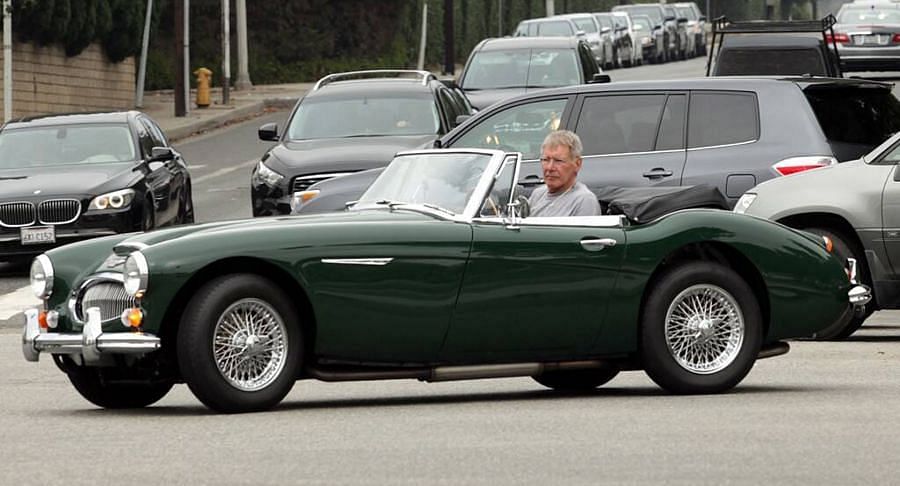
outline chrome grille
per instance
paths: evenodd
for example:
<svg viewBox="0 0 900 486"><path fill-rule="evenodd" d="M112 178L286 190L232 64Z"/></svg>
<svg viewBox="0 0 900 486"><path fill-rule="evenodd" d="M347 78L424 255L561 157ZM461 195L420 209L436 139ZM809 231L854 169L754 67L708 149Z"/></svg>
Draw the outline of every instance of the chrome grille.
<svg viewBox="0 0 900 486"><path fill-rule="evenodd" d="M65 224L75 221L79 217L81 209L81 205L79 201L75 199L54 199L41 202L38 207L38 218L41 223L46 224Z"/></svg>
<svg viewBox="0 0 900 486"><path fill-rule="evenodd" d="M30 202L9 202L0 204L0 225L8 227L18 227L32 225L35 221L35 206Z"/></svg>
<svg viewBox="0 0 900 486"><path fill-rule="evenodd" d="M86 310L92 307L99 307L102 321L120 318L124 311L135 306L135 302L134 298L126 293L123 284L119 282L103 281L90 286L81 294L79 302L76 303L76 315L77 319L83 322L86 320Z"/></svg>
<svg viewBox="0 0 900 486"><path fill-rule="evenodd" d="M341 172L339 173L318 174L314 175L300 176L294 178L291 185L292 192L297 192L306 190L312 185L319 182L336 177L346 175L353 172Z"/></svg>

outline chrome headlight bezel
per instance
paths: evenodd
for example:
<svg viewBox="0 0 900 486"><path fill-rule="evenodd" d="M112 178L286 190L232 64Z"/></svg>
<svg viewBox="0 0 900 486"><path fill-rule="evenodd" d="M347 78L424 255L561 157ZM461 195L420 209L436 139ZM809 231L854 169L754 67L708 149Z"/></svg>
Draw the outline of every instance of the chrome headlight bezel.
<svg viewBox="0 0 900 486"><path fill-rule="evenodd" d="M277 187L285 178L285 176L268 167L264 162L260 161L253 176L260 182L271 187Z"/></svg>
<svg viewBox="0 0 900 486"><path fill-rule="evenodd" d="M46 299L51 295L53 287L54 273L52 262L46 254L41 254L32 261L29 278L31 288L36 297L42 300Z"/></svg>
<svg viewBox="0 0 900 486"><path fill-rule="evenodd" d="M753 203L757 197L757 194L748 192L743 194L734 207L733 212L740 214L744 214L749 208Z"/></svg>
<svg viewBox="0 0 900 486"><path fill-rule="evenodd" d="M123 286L127 294L138 299L147 291L149 276L149 267L145 255L139 251L133 251L126 259L123 265L122 273L123 281Z"/></svg>
<svg viewBox="0 0 900 486"><path fill-rule="evenodd" d="M112 209L116 210L129 208L135 196L135 191L132 189L122 189L97 196L92 199L88 206L88 211L99 211Z"/></svg>

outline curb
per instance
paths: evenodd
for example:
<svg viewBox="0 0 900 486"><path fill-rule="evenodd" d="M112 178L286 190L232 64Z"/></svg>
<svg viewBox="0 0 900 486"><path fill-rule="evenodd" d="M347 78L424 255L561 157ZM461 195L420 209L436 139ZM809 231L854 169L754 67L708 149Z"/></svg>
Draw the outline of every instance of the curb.
<svg viewBox="0 0 900 486"><path fill-rule="evenodd" d="M285 97L283 98L269 98L242 106L217 115L182 126L170 129L166 131L170 141L177 141L191 136L200 132L210 130L224 126L234 121L250 117L262 115L266 109L275 109L282 110L292 108L300 97Z"/></svg>

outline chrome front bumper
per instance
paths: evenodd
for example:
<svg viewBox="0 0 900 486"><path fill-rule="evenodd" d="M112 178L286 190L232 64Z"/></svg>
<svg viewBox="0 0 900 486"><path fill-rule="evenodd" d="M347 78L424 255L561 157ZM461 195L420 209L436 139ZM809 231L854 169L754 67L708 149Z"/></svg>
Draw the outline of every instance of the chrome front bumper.
<svg viewBox="0 0 900 486"><path fill-rule="evenodd" d="M37 362L42 352L53 354L81 354L86 362L98 362L102 354L145 354L160 348L160 339L155 335L139 332L102 333L100 310L96 307L87 309L87 322L80 333L52 333L42 329L38 322L38 309L29 309L25 311L26 321L23 334L22 347L24 356L27 361Z"/></svg>

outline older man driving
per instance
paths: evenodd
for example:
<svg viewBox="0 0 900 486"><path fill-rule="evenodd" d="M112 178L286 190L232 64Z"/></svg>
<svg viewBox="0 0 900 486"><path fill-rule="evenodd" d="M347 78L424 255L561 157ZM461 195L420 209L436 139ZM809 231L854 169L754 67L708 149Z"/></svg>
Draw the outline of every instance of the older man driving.
<svg viewBox="0 0 900 486"><path fill-rule="evenodd" d="M567 130L560 130L549 133L542 144L541 164L545 185L534 190L529 199L530 215L540 217L600 215L601 211L596 195L583 184L577 181L577 176L582 164L582 144L577 134Z"/></svg>

